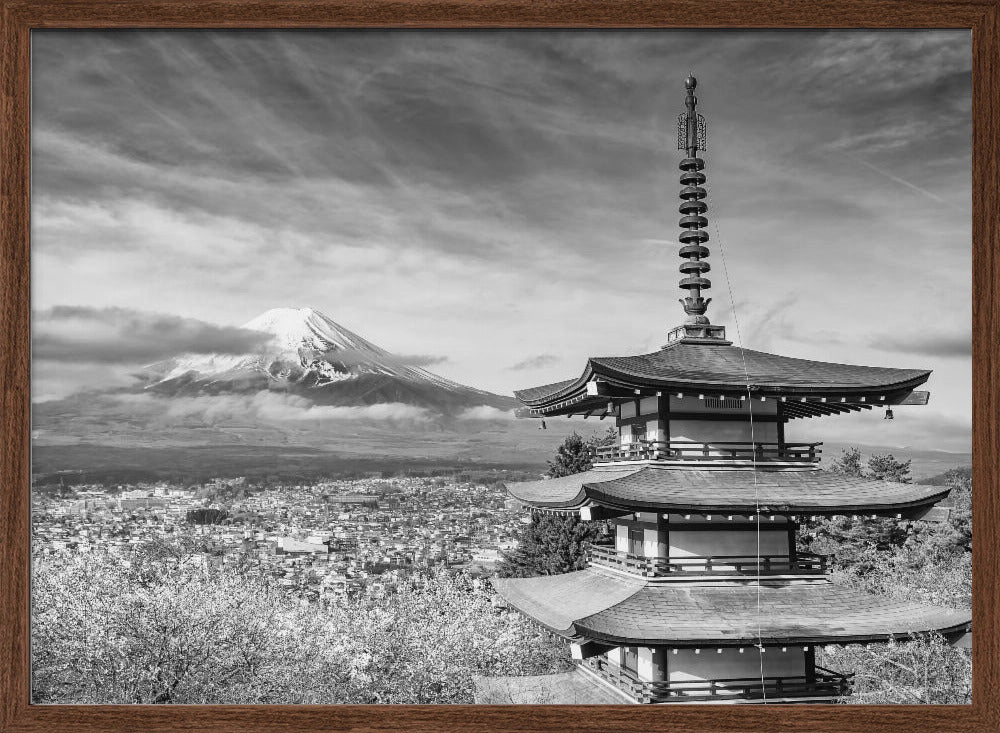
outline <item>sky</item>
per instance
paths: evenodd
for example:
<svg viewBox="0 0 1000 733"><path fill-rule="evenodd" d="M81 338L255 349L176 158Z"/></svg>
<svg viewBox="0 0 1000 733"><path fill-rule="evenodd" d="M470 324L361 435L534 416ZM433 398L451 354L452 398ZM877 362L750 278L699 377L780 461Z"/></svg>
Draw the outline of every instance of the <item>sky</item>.
<svg viewBox="0 0 1000 733"><path fill-rule="evenodd" d="M964 31L37 31L33 32L32 215L33 399L54 399L115 381L126 384L140 365L181 351L239 353L248 336L238 327L271 307L312 307L391 352L425 355L436 374L498 394L578 376L588 357L644 353L657 350L684 317L679 299L676 125L688 72L698 77L699 111L707 118L712 320L746 348L827 361L933 370L928 407L900 408L890 424L879 414L805 421L803 438L968 451L971 419L970 34Z"/></svg>

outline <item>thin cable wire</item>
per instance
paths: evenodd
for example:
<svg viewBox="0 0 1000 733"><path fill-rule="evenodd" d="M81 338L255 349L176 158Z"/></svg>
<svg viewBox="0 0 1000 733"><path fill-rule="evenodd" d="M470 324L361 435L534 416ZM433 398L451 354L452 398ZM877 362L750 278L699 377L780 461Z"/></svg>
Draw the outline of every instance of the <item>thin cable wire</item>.
<svg viewBox="0 0 1000 733"><path fill-rule="evenodd" d="M718 224L718 216L711 216L719 249L731 307L743 369L746 392L749 409L749 420L751 443L751 454L754 494L756 533L756 605L757 645L761 684L762 703L767 705L763 656L764 650L762 641L761 610L761 524L756 452L755 429L753 415L753 401L749 373L746 361L740 325L726 260L725 252ZM706 186L709 211L715 211L715 204L711 195L711 188Z"/></svg>

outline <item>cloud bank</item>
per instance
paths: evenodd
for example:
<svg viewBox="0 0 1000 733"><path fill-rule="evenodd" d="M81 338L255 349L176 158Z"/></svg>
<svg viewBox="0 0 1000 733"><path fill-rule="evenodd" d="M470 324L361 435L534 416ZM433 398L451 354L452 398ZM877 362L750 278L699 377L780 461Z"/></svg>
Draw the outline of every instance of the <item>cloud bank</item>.
<svg viewBox="0 0 1000 733"><path fill-rule="evenodd" d="M139 364L187 353L208 353L239 354L256 352L268 346L271 336L256 331L212 324L196 319L119 307L98 308L78 306L58 306L32 314L32 354L35 359L104 364Z"/></svg>

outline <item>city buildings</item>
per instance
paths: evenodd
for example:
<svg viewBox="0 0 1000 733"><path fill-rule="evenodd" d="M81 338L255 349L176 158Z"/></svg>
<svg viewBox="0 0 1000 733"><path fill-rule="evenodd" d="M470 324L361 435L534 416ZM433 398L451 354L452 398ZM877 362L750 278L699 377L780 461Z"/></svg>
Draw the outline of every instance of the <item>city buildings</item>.
<svg viewBox="0 0 1000 733"><path fill-rule="evenodd" d="M307 602L336 603L375 584L391 585L415 572L444 567L480 575L491 573L502 551L512 549L510 538L523 519L519 510L505 507L505 499L498 487L444 478L382 478L266 486L240 479L219 480L185 488L165 483L128 486L83 485L59 490L66 496L34 494L32 551L41 561L52 555L95 552L124 553L146 550L170 559L170 552L158 553L157 548L183 549L206 567L241 565L270 576L291 593ZM225 517L212 524L197 524L199 511L215 508Z"/></svg>

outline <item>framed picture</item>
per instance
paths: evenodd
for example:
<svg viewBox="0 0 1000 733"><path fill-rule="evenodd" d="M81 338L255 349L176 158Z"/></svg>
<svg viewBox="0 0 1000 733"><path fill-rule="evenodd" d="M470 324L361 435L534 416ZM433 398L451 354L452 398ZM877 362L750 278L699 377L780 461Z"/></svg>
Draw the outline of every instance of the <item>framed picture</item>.
<svg viewBox="0 0 1000 733"><path fill-rule="evenodd" d="M3 1L0 212L0 429L4 448L0 524L2 730L578 730L993 730L996 726L997 344L998 85L998 3L620 2L59 3Z"/></svg>

